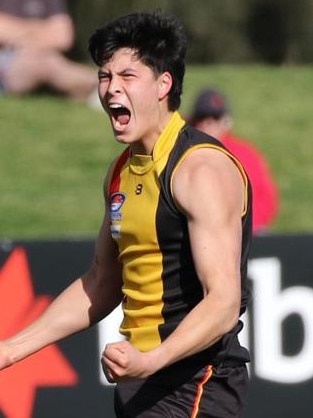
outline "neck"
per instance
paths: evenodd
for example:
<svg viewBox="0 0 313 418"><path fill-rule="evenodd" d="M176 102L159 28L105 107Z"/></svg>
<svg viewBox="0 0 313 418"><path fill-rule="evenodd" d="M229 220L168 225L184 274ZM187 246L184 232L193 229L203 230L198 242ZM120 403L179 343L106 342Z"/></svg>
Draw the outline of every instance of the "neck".
<svg viewBox="0 0 313 418"><path fill-rule="evenodd" d="M161 117L160 117L156 127L152 131L147 133L144 137L130 145L131 150L132 154L137 155L152 155L154 147L160 136L168 124L170 120L173 115L173 112L167 112Z"/></svg>

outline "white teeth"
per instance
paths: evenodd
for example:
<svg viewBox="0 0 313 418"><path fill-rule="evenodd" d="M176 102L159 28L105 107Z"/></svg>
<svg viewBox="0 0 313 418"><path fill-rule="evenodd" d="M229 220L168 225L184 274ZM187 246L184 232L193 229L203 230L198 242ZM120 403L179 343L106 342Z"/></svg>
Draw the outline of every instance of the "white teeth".
<svg viewBox="0 0 313 418"><path fill-rule="evenodd" d="M116 109L124 107L120 104L116 103L112 103L108 105L110 106L109 107L113 109Z"/></svg>

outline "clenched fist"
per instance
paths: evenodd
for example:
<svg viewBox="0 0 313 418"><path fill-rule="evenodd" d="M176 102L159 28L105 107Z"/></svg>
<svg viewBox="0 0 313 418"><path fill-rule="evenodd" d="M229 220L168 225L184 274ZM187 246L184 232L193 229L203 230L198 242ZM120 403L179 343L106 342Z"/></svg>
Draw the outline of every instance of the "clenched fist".
<svg viewBox="0 0 313 418"><path fill-rule="evenodd" d="M111 343L106 346L101 358L102 367L106 377L109 382L112 383L130 378L143 378L153 374L156 370L154 366L154 363L151 352L141 352L135 348L127 341L120 341L122 342Z"/></svg>

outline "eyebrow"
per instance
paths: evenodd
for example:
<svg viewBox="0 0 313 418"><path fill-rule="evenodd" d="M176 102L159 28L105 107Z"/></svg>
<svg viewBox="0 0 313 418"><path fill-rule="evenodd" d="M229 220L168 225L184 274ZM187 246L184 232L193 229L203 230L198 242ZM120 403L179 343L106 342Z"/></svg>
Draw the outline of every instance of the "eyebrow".
<svg viewBox="0 0 313 418"><path fill-rule="evenodd" d="M137 73L138 71L132 67L127 67L123 69L122 70L117 72L118 75L120 75L124 74L128 72ZM99 69L98 71L98 75L105 74L109 74L112 72L108 70Z"/></svg>

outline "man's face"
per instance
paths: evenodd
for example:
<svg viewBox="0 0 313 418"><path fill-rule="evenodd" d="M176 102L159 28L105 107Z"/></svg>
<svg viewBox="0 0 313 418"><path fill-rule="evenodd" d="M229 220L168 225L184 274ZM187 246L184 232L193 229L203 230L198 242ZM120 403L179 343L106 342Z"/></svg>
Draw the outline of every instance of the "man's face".
<svg viewBox="0 0 313 418"><path fill-rule="evenodd" d="M164 98L164 74L156 77L152 70L140 61L133 50L129 48L120 48L99 70L99 95L103 106L109 117L116 138L119 142L130 144L137 142L145 143L156 140L160 133L159 129L161 114L160 102ZM165 77L169 78L168 73Z"/></svg>

